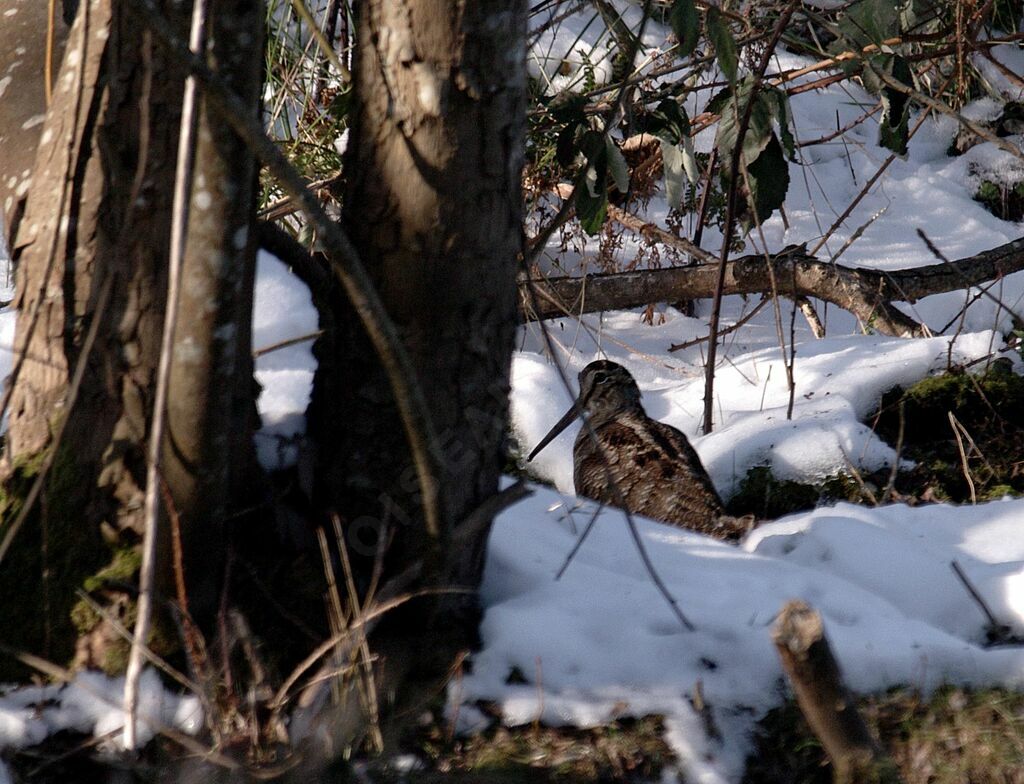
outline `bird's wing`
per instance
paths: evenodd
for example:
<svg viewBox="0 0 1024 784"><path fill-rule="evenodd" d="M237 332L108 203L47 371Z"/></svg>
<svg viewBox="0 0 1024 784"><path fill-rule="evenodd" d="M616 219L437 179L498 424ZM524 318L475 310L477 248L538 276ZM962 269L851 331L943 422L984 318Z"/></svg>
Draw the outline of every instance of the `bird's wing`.
<svg viewBox="0 0 1024 784"><path fill-rule="evenodd" d="M608 504L616 504L615 492L609 487L609 478L614 481L630 511L696 530L709 531L723 511L721 500L695 452L682 433L670 426L642 417L618 417L601 425L595 432L603 449L597 449L590 438L582 438L577 449L575 480L577 492Z"/></svg>

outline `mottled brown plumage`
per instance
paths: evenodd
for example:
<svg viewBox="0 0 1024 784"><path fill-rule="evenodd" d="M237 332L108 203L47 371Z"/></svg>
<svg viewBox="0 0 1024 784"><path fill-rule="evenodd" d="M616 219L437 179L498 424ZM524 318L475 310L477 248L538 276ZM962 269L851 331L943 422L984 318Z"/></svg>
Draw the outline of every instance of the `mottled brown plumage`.
<svg viewBox="0 0 1024 784"><path fill-rule="evenodd" d="M683 433L671 426L648 417L642 406L640 390L630 373L619 364L604 359L589 364L579 374L580 394L573 406L532 452L530 460L582 412L591 426L581 428L574 445L574 485L577 493L609 505L620 506L619 497L631 512L724 539L736 539L749 529L751 521L725 515L723 504L698 456Z"/></svg>

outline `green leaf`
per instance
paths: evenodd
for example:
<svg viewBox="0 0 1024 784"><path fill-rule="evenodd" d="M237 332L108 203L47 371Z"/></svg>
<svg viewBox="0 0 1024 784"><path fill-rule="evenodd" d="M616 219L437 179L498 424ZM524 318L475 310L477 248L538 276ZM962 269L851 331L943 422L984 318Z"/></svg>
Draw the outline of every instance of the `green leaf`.
<svg viewBox="0 0 1024 784"><path fill-rule="evenodd" d="M586 161L575 182L576 212L582 228L590 236L598 234L604 225L607 213L608 152L605 134L592 130L587 130L580 139L580 150Z"/></svg>
<svg viewBox="0 0 1024 784"><path fill-rule="evenodd" d="M625 194L629 191L630 178L628 165L621 151L615 144L610 137L606 133L605 137L606 149L606 153L608 164L608 170L611 175L613 182L620 193Z"/></svg>
<svg viewBox="0 0 1024 784"><path fill-rule="evenodd" d="M679 43L678 48L678 55L684 58L693 52L699 39L700 29L700 18L693 0L674 0L669 15L669 21Z"/></svg>
<svg viewBox="0 0 1024 784"><path fill-rule="evenodd" d="M709 5L706 15L706 21L708 36L714 46L717 60L724 74L730 83L736 82L738 63L736 43L728 26L717 7Z"/></svg>
<svg viewBox="0 0 1024 784"><path fill-rule="evenodd" d="M720 115L723 111L727 102L732 97L732 88L728 87L722 89L712 97L705 108L707 112Z"/></svg>
<svg viewBox="0 0 1024 784"><path fill-rule="evenodd" d="M591 167L605 169L607 165L607 149L605 141L605 134L589 128L580 138L579 143L579 150Z"/></svg>
<svg viewBox="0 0 1024 784"><path fill-rule="evenodd" d="M747 166L747 177L743 181L750 184L750 198L755 210L757 223L764 223L784 202L790 181L788 164L784 155L782 145L773 133L765 148L755 161ZM752 215L748 211L743 221L748 232L755 224Z"/></svg>
<svg viewBox="0 0 1024 784"><path fill-rule="evenodd" d="M651 112L647 124L647 131L673 144L678 144L685 138L689 136L690 125L688 115L680 103L674 99L666 98L660 102L657 108Z"/></svg>
<svg viewBox="0 0 1024 784"><path fill-rule="evenodd" d="M900 14L901 0L860 0L851 5L839 20L838 31L841 41L833 48L844 49L860 49L870 44L881 45L883 41L900 34Z"/></svg>
<svg viewBox="0 0 1024 784"><path fill-rule="evenodd" d="M590 237L599 233L603 227L607 214L607 195L605 191L601 190L595 195L591 193L587 184L578 182L576 192L576 212L582 228Z"/></svg>
<svg viewBox="0 0 1024 784"><path fill-rule="evenodd" d="M792 123L792 116L790 108L788 95L782 90L775 88L769 88L766 93L766 97L774 102L774 117L778 125L782 144L787 157L791 160L795 160L795 141L790 127Z"/></svg>
<svg viewBox="0 0 1024 784"><path fill-rule="evenodd" d="M666 198L669 209L677 209L680 205L685 192L686 184L684 153L680 146L662 139L661 144L665 188L666 192Z"/></svg>
<svg viewBox="0 0 1024 784"><path fill-rule="evenodd" d="M749 75L734 86L729 95L719 102L720 118L717 133L716 144L725 169L730 168L733 152L735 147L740 125L748 103L753 101L750 111L750 115L743 139L742 154L748 165L756 159L768 143L773 133L774 101L766 97L763 87L755 92L755 79Z"/></svg>
<svg viewBox="0 0 1024 784"><path fill-rule="evenodd" d="M692 138L689 136L685 136L682 143L683 155L683 166L688 178L692 184L696 183L700 177L700 172L698 163L696 157Z"/></svg>

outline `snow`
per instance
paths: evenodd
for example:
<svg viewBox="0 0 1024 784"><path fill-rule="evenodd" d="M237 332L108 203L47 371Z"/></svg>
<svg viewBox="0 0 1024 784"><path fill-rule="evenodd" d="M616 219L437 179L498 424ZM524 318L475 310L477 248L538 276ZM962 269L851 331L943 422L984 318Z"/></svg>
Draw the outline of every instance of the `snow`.
<svg viewBox="0 0 1024 784"><path fill-rule="evenodd" d="M124 726L123 698L124 677L112 678L98 672L80 672L73 683L0 689L0 750L35 745L57 732L70 730L98 737L110 736L104 745L111 750L117 749L123 735L118 731ZM192 735L203 727L202 709L197 697L175 695L164 688L155 670L148 669L143 672L139 686L137 733L139 745L144 745L164 726ZM4 780L0 770L0 783Z"/></svg>
<svg viewBox="0 0 1024 784"><path fill-rule="evenodd" d="M483 586L483 649L473 657L471 673L449 690L449 713L461 731L475 732L483 722L473 706L478 699L496 703L509 726L536 721L592 727L622 716L664 715L681 782L739 781L755 720L780 702L783 675L770 639L770 624L787 600L800 597L819 610L850 687L865 693L903 685L927 691L941 684L1024 686L1024 649L983 647L988 620L950 567L955 561L997 617L1016 634L1024 633L1024 500L1004 500L976 506L869 507L839 504L760 525L737 547L639 518L636 523L658 572L697 630L685 632L645 571L620 511L606 508L561 580L555 577L594 512L594 504L572 497L572 450L576 423L538 455L529 469L556 488L534 487L532 497L499 516L492 531ZM981 370L995 356L1008 356L1020 373L1021 357L1005 350L1002 335L1011 325L1008 309L1024 312L1024 275L1017 273L992 286L1000 305L971 291L937 295L902 308L934 329L936 337L910 341L867 333L849 314L817 304L830 336L816 341L797 314L793 418L787 420L788 389L773 314L769 307L724 340L716 373L714 433L701 435L704 345L670 353L667 347L706 335L707 303L698 303L697 319L663 306L649 325L634 311L548 321L556 358L570 379L566 389L535 324L522 328L512 370L511 424L522 454L529 451L565 411L575 394L575 373L594 358L607 357L625 365L639 381L648 413L688 434L720 492L728 498L751 466L767 465L778 478L813 482L853 466L869 471L891 465L896 453L865 424L885 391L959 365ZM1021 237L1021 226L996 219L971 197L981 172L1019 169L1019 162L985 142L958 159L945 155L958 128L950 117L926 118L904 158L897 158L821 250L848 265L887 270L937 263L914 229L922 229L951 260ZM890 155L877 145L877 122L871 118L833 141L803 148L792 166L785 225L776 215L749 241L747 251L818 241ZM867 93L849 85L800 94L791 101L800 141L830 134L875 104ZM592 272L597 242L575 238L568 252L552 241L545 268L556 274ZM699 683L723 736L710 740L689 701ZM754 303L732 296L724 302L727 324L738 320ZM665 201L655 196L644 217L664 226ZM780 51L773 65L780 70L804 66L808 61ZM640 243L628 238L614 256L624 265L635 256ZM984 100L965 108L966 115L985 120L995 107ZM690 100L691 117L711 95L706 90ZM709 228L704 247L716 248L722 237ZM710 149L712 131L697 137L697 149ZM789 302L781 305L788 352Z"/></svg>
<svg viewBox="0 0 1024 784"><path fill-rule="evenodd" d="M567 334L575 341L567 366L574 373L602 354L627 366L638 380L649 415L680 428L691 440L721 493L728 498L751 466L768 465L778 478L815 482L853 466L868 473L892 464L896 454L863 423L877 406L883 393L898 385L905 387L930 374L986 356L1002 344L1002 338L989 331L911 341L875 335L834 337L802 341L796 348L794 419L785 418L789 396L782 355L771 331L750 329L727 348L716 375L716 430L708 436L699 435L703 412L704 378L700 347L666 355L667 346L706 334L706 324L667 308L664 324L654 328L642 323L635 312L583 318L588 329L576 334L569 322L555 321L549 326L556 341ZM524 453L530 451L571 403L555 367L538 352L523 350L514 358L512 374L512 414L514 430ZM546 448L530 463L537 476L565 492L572 492L572 445L581 424L575 423ZM538 345L533 326L524 346Z"/></svg>
<svg viewBox="0 0 1024 784"><path fill-rule="evenodd" d="M1019 101L1024 100L1024 89L1021 85L1019 79L1015 81L1004 72L982 55L977 53L971 55L972 63L981 73L994 90L1010 101ZM991 47L990 52L993 58L998 61L1010 72L1017 75L1024 73L1024 51L1018 46L1011 43Z"/></svg>
<svg viewBox="0 0 1024 784"><path fill-rule="evenodd" d="M540 33L532 36L527 61L529 76L544 84L548 95L554 95L566 91L580 91L585 87L588 79L592 79L595 87L606 84L612 75L613 59L617 52L616 42L609 34L595 6L587 6L581 11L564 16L564 8L554 3L548 13L538 15L531 26ZM635 63L639 66L648 65L671 45L667 40L668 29L649 19L644 30L642 52ZM612 5L629 28L635 33L642 17L641 7L623 0L611 0ZM558 20L545 30L547 22Z"/></svg>
<svg viewBox="0 0 1024 784"><path fill-rule="evenodd" d="M262 429L257 433L256 442L259 460L266 469L280 469L294 464L298 456L298 438L305 430L305 409L308 403L316 364L310 340L257 356L255 375L262 388L258 401L258 408L262 421ZM253 319L253 346L256 351L296 338L314 333L319 326L309 290L278 260L262 250L257 259L257 278Z"/></svg>

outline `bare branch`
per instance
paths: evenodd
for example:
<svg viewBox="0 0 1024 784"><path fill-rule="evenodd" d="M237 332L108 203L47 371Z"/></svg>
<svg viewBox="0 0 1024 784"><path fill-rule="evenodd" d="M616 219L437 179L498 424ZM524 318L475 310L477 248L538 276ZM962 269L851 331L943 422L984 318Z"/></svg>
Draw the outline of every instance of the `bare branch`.
<svg viewBox="0 0 1024 784"><path fill-rule="evenodd" d="M895 308L891 302L914 302L926 296L958 290L1024 270L1024 237L981 253L952 262L885 272L824 262L800 247L772 256L776 272L793 281L793 291L782 292L829 302L849 311L882 334L909 337L925 336L924 326ZM524 321L643 306L655 302L667 302L711 297L715 289L717 271L710 264L578 277L561 277L531 282L537 293L536 302L531 302L521 284L521 311ZM763 255L748 255L727 262L723 294L762 294L772 290ZM678 243L659 236L659 241L688 252L690 243Z"/></svg>

